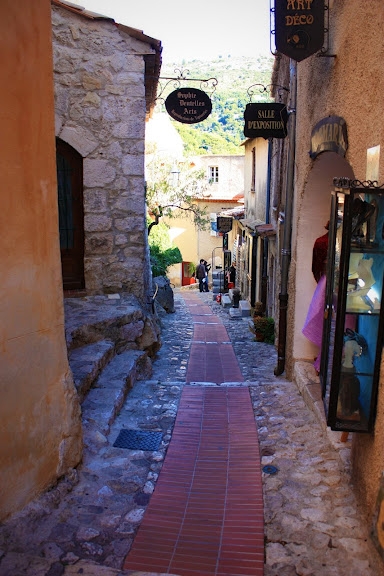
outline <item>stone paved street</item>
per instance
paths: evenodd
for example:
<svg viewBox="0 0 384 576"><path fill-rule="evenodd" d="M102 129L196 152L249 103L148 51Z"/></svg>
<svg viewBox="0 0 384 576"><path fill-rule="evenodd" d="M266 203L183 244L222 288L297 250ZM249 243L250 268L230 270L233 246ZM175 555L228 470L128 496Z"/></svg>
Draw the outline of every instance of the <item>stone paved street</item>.
<svg viewBox="0 0 384 576"><path fill-rule="evenodd" d="M162 347L154 364L151 379L137 382L128 397L108 436L93 431L87 434L87 422L84 423L86 446L82 465L54 488L0 526L0 576L54 576L82 574L86 576L108 576L133 574L121 569L144 514L157 480L171 435L186 374L193 329L192 319L182 297L182 291L175 291L175 314L161 315ZM246 319L233 318L207 294L199 295L221 319L229 334L244 377L243 386L249 386L258 430L263 466L270 466L263 474L265 517L265 576L379 576L384 574L383 565L369 537L369 529L355 501L348 468L348 444L332 443L315 415L304 401L295 384L273 374L276 363L276 349L271 345L255 342ZM163 440L158 450L153 452L112 447L121 428L163 432Z"/></svg>

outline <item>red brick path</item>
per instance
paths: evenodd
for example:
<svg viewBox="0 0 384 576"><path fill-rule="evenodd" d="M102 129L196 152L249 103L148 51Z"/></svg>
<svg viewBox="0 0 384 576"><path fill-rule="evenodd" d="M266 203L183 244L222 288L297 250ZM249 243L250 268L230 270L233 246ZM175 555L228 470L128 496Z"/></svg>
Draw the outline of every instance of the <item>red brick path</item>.
<svg viewBox="0 0 384 576"><path fill-rule="evenodd" d="M125 561L124 569L167 573L185 576L262 576L264 563L264 520L259 447L253 410L247 387L184 386L172 438L160 476L132 548ZM185 299L191 310L195 324L194 336L186 382L215 382L242 381L240 370L224 327L208 306L203 306L198 295L187 295Z"/></svg>

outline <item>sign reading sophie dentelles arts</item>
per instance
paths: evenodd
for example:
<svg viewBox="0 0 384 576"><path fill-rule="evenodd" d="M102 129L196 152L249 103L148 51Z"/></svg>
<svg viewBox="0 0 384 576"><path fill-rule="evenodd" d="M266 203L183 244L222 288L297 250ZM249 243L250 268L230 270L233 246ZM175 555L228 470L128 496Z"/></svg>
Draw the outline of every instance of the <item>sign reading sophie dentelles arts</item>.
<svg viewBox="0 0 384 576"><path fill-rule="evenodd" d="M192 88L181 88L169 94L165 101L165 106L168 113L173 119L182 123L193 124L201 122L209 116L212 110L212 103L208 95L204 92L198 89Z"/></svg>
<svg viewBox="0 0 384 576"><path fill-rule="evenodd" d="M325 0L275 0L275 42L276 50L298 62L314 54L322 48L324 41L324 24Z"/></svg>

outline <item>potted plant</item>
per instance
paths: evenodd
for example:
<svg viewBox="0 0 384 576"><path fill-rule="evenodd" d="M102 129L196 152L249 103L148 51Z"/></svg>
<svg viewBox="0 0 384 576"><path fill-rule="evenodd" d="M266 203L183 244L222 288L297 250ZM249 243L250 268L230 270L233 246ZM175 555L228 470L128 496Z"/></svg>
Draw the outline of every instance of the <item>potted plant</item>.
<svg viewBox="0 0 384 576"><path fill-rule="evenodd" d="M195 275L196 271L196 264L193 262L189 262L188 266L188 270L190 279L190 284L194 284L196 281Z"/></svg>
<svg viewBox="0 0 384 576"><path fill-rule="evenodd" d="M256 341L265 343L274 344L275 338L275 329L274 319L270 317L260 316L253 316L253 326L250 327L251 331L255 334Z"/></svg>

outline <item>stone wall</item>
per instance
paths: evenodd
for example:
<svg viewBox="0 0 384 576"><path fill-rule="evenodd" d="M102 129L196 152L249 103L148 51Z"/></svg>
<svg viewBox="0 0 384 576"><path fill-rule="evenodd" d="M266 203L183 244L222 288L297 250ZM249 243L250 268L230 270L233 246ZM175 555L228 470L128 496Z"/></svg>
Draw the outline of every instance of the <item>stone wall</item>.
<svg viewBox="0 0 384 576"><path fill-rule="evenodd" d="M85 257L85 287L89 294L121 292L131 292L143 302L147 300L150 289L150 272L145 218L144 143L146 112L145 89L145 55L155 53L150 44L131 37L108 19L94 20L57 6L52 6L52 18L55 92L56 136L73 147L83 158Z"/></svg>

